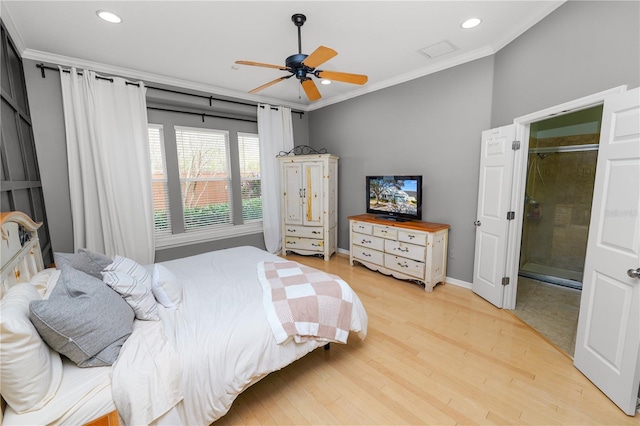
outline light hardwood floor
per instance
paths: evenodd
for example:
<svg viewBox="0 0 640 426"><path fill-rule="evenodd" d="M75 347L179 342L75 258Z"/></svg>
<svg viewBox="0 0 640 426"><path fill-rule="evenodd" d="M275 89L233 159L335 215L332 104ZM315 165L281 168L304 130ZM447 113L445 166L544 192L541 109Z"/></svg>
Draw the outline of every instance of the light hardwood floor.
<svg viewBox="0 0 640 426"><path fill-rule="evenodd" d="M437 285L432 293L427 293L418 285L384 276L360 266L350 267L347 255L334 255L329 262L313 257L290 255L289 259L339 275L357 292L369 315L368 337L362 341L353 333L347 345L332 344L329 352L320 348L285 368L266 377L239 396L228 413L214 425L266 424L367 425L433 424L438 425L474 424L527 425L640 425L639 416L627 417L574 367L570 359L510 312L498 309L466 289L449 284Z"/></svg>

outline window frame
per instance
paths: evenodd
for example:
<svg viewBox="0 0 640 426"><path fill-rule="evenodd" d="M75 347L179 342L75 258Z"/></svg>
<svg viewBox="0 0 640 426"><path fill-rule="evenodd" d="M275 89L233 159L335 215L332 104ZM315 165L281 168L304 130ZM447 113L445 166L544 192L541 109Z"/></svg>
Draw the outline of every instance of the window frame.
<svg viewBox="0 0 640 426"><path fill-rule="evenodd" d="M225 127L224 120L218 120L214 123L200 123L188 122L188 114L182 121L178 117L179 111L171 111L177 115L166 120L160 119L149 119L149 125L162 126L164 134L162 139L167 175L170 223L171 229L169 233L154 233L156 246L157 249L165 249L192 245L220 240L229 239L263 233L263 220L248 221L245 223L242 218L242 206L236 204L242 202L241 191L241 181L239 168L238 139L238 134L248 134L258 136L257 124L254 132L245 124L244 128L236 128L231 124ZM233 209L232 224L221 224L203 229L185 229L184 224L182 203L175 131L175 127L188 128L190 127L200 131L224 131L228 132L229 155L228 160L231 164L231 177ZM182 217L180 221L174 220L179 212ZM175 204L179 199L180 205L176 208Z"/></svg>

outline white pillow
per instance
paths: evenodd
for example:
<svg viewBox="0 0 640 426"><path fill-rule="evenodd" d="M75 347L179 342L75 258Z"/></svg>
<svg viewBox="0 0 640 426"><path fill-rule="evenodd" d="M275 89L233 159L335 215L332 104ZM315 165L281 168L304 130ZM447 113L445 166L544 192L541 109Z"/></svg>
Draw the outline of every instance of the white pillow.
<svg viewBox="0 0 640 426"><path fill-rule="evenodd" d="M57 279L51 280L52 275L59 275L59 271L55 268L47 268L35 274L29 281L29 282L33 284L38 292L41 298L43 298L48 288L48 284L51 282L54 284Z"/></svg>
<svg viewBox="0 0 640 426"><path fill-rule="evenodd" d="M108 271L122 272L135 278L140 284L144 285L147 289L151 290L152 286L152 277L148 270L133 260L122 256L116 255L112 263L107 266L103 269L103 272Z"/></svg>
<svg viewBox="0 0 640 426"><path fill-rule="evenodd" d="M173 309L177 309L176 305L174 304L164 288L162 287L161 282L161 278L159 269L159 265L154 264L152 281L152 292L156 300L166 308Z"/></svg>
<svg viewBox="0 0 640 426"><path fill-rule="evenodd" d="M132 276L123 272L111 271L102 272L104 282L110 287L122 296L133 310L137 319L144 320L159 320L159 318L156 301L153 296L151 290Z"/></svg>
<svg viewBox="0 0 640 426"><path fill-rule="evenodd" d="M59 354L46 345L29 319L29 302L41 299L35 286L30 283L21 283L12 287L3 298L0 307L1 314L0 319L0 392L6 401L16 412L20 414L40 409L53 398L60 384L62 377L62 363Z"/></svg>
<svg viewBox="0 0 640 426"><path fill-rule="evenodd" d="M154 273L154 280L157 280L157 284L163 289L171 301L176 307L180 305L182 301L182 286L176 276L171 271L161 264L156 264L154 268L157 273Z"/></svg>

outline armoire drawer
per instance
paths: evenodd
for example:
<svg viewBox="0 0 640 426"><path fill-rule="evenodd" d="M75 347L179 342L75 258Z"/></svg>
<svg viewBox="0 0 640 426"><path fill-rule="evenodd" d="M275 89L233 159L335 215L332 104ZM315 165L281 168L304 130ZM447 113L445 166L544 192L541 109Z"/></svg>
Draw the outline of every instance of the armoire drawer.
<svg viewBox="0 0 640 426"><path fill-rule="evenodd" d="M322 252L324 248L324 241L310 238L303 238L286 236L285 239L285 249L295 249L315 251Z"/></svg>
<svg viewBox="0 0 640 426"><path fill-rule="evenodd" d="M289 236L305 238L323 239L323 227L314 227L291 225L285 225L285 236Z"/></svg>

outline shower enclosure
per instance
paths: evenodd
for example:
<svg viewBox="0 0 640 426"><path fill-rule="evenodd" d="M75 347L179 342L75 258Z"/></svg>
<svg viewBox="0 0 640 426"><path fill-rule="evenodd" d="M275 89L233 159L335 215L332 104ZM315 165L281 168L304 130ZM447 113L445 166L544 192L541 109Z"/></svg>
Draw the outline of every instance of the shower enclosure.
<svg viewBox="0 0 640 426"><path fill-rule="evenodd" d="M594 184L602 107L597 107L536 123L531 125L527 176L519 275L538 280L581 289Z"/></svg>

